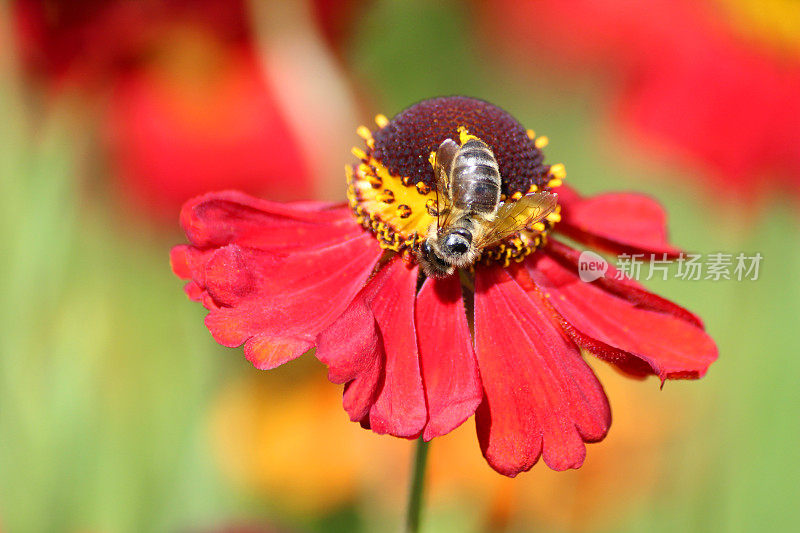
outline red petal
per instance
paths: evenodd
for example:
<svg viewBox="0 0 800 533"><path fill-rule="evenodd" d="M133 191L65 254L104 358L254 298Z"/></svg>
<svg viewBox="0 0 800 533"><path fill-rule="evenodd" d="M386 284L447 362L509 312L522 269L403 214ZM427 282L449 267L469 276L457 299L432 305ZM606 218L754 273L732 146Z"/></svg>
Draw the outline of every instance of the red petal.
<svg viewBox="0 0 800 533"><path fill-rule="evenodd" d="M246 341L245 354L260 368L270 368L305 353L318 334L340 316L367 280L382 252L371 235L363 233L357 237L329 247L295 251L287 257L232 245L219 249L208 263L205 276L208 292L221 307L210 312L205 323L216 340L226 346L237 346ZM281 347L276 353L276 345Z"/></svg>
<svg viewBox="0 0 800 533"><path fill-rule="evenodd" d="M562 221L556 226L558 231L580 242L615 253L643 253L666 254L671 257L679 255L681 250L672 246L667 242L666 215L658 202L644 195L627 193L605 194L581 200L570 190L565 190L563 194L559 191L559 200L562 206Z"/></svg>
<svg viewBox="0 0 800 533"><path fill-rule="evenodd" d="M206 264L213 254L215 250L202 250L189 245L180 245L172 248L170 252L170 262L174 273L179 277L183 279L191 279L197 281L201 288L205 286L204 276Z"/></svg>
<svg viewBox="0 0 800 533"><path fill-rule="evenodd" d="M362 427L369 430L369 411L374 404L378 393L382 385L384 359L382 357L378 363L352 381L348 382L345 386L343 396L343 406L352 421L361 423Z"/></svg>
<svg viewBox="0 0 800 533"><path fill-rule="evenodd" d="M314 345L306 339L286 337L276 337L272 335L256 335L245 343L244 352L246 359L252 363L256 368L264 370L272 369L296 358L310 350Z"/></svg>
<svg viewBox="0 0 800 533"><path fill-rule="evenodd" d="M609 264L605 276L599 278L592 283L617 296L625 299L637 307L671 314L703 329L703 322L698 316L686 309L674 303L648 291L641 285L617 270L613 265ZM578 272L580 252L557 241L550 239L547 246L547 253L573 272Z"/></svg>
<svg viewBox="0 0 800 533"><path fill-rule="evenodd" d="M201 301L205 293L204 289L203 289L193 281L189 281L184 287L184 290L189 298L194 301Z"/></svg>
<svg viewBox="0 0 800 533"><path fill-rule="evenodd" d="M381 384L385 359L382 340L375 318L364 295L373 293L376 284L370 283L335 322L318 336L316 357L327 366L329 380L334 383L345 383L344 406L352 421L359 421L367 416L371 407L374 403Z"/></svg>
<svg viewBox="0 0 800 533"><path fill-rule="evenodd" d="M271 264L270 268L280 268L280 258L295 250L328 247L364 234L362 230L352 219L347 209L337 205L314 202L279 204L257 199L235 191L225 191L196 198L184 204L181 220L193 245L176 246L171 252L171 263L174 271L179 277L192 280L196 286L190 286L187 291L192 299L202 300L209 310L217 307L214 297L222 300L232 287L224 286L238 280L223 278L222 273L212 275L210 284L206 281L207 270L213 262L223 271L227 269L226 260L234 260L233 255L219 256L216 249L235 243L239 249L250 248L283 254L254 263ZM276 276L274 272L266 272L261 277L260 283L286 282L285 275ZM210 298L202 292L216 283L217 293ZM232 275L242 276L243 272L233 268Z"/></svg>
<svg viewBox="0 0 800 533"><path fill-rule="evenodd" d="M385 368L383 385L369 414L369 421L372 431L402 437L413 437L419 435L427 420L427 414L420 370L414 323L414 303L417 279L417 266L411 267L402 260L396 258L380 272L372 283L382 283L369 302L383 338L385 357Z"/></svg>
<svg viewBox="0 0 800 533"><path fill-rule="evenodd" d="M419 434L427 420L427 416L414 331L413 309L417 275L416 267L411 268L401 259L395 258L375 275L339 319L319 335L317 357L329 367L329 378L334 382L346 382L343 405L353 421L357 421L379 433L387 433L402 437L412 437Z"/></svg>
<svg viewBox="0 0 800 533"><path fill-rule="evenodd" d="M452 431L472 415L482 399L483 393L462 298L461 285L457 277L453 276L442 279L428 279L418 294L415 313L422 376L428 408L429 419L422 436L427 441Z"/></svg>
<svg viewBox="0 0 800 533"><path fill-rule="evenodd" d="M192 270L189 263L189 253L191 253L192 247L185 245L179 245L172 248L170 252L170 264L173 271L180 279L188 279L192 277Z"/></svg>
<svg viewBox="0 0 800 533"><path fill-rule="evenodd" d="M558 187L555 191L558 195L558 202L562 209L563 210L572 208L572 206L582 201L581 196L571 187L565 183Z"/></svg>
<svg viewBox="0 0 800 533"><path fill-rule="evenodd" d="M669 378L698 378L705 374L709 366L717 357L716 345L690 313L675 305L665 305L666 300L658 298L633 298L625 291L637 288L627 285L622 289L613 285L613 281L585 283L577 276L577 266L564 261L563 245L558 248L549 247L525 262L527 270L536 286L526 287L529 291L544 295L548 303L562 318L566 332L579 344L599 357L615 364L622 370L634 375L656 374L663 380ZM557 249L562 253L553 253Z"/></svg>
<svg viewBox="0 0 800 533"><path fill-rule="evenodd" d="M513 476L532 467L541 455L548 466L556 470L580 467L585 457L584 443L604 438L610 424L610 410L602 387L573 344L563 336L561 330L552 320L549 309L538 299L530 297L499 267L477 269L475 303L476 351L486 399L476 413L476 425L481 448L489 464L500 473Z"/></svg>
<svg viewBox="0 0 800 533"><path fill-rule="evenodd" d="M365 298L361 295L353 300L344 313L317 337L317 358L328 367L328 378L332 383L343 384L353 380L376 365L379 358L383 351L382 339L374 316ZM373 284L369 283L362 293L374 291Z"/></svg>
<svg viewBox="0 0 800 533"><path fill-rule="evenodd" d="M307 203L285 204L266 201L235 191L226 191L204 195L189 201L182 207L180 222L193 246L204 248L222 246L234 242L240 245L268 250L280 250L307 247L312 244L325 245L358 233L361 229L353 220L349 209L335 204Z"/></svg>
<svg viewBox="0 0 800 533"><path fill-rule="evenodd" d="M205 290L205 265L213 253L213 250L209 251L202 251L187 245L180 245L172 248L170 252L170 263L173 271L179 278L191 280L184 286L184 290L189 298L194 301L201 301L209 309L218 307L214 304L209 306L212 302Z"/></svg>
<svg viewBox="0 0 800 533"><path fill-rule="evenodd" d="M186 289L192 299L200 300L210 311L205 323L216 340L227 347L243 344L246 357L259 369L273 368L297 357L314 346L317 335L334 322L363 287L383 251L372 237L354 222L348 209L337 205L312 202L289 204L279 204L257 199L235 191L228 191L198 197L184 205L181 221L193 246L179 246L172 249L171 260L175 274L191 280ZM360 389L352 386L353 394Z"/></svg>
<svg viewBox="0 0 800 533"><path fill-rule="evenodd" d="M246 250L235 244L232 244L221 248L211 255L205 263L204 279L206 288L209 294L219 306L232 307L258 290L264 282L265 272L277 258L269 254L253 250Z"/></svg>

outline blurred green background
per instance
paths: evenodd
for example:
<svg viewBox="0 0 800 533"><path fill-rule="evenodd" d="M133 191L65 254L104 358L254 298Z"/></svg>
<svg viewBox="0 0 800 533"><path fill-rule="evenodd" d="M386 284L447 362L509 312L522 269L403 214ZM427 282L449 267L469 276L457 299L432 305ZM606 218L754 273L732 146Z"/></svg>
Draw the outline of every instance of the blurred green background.
<svg viewBox="0 0 800 533"><path fill-rule="evenodd" d="M776 176L751 175L745 195L732 195L700 169L647 152L614 123L615 77L602 69L562 68L558 52L523 51L521 60L504 56L504 35L480 24L487 5L452 2L261 2L240 6L244 30L214 27L226 18L197 21L196 12L215 13L214 1L201 0L100 17L114 2L4 2L0 49L0 294L0 528L4 531L212 531L239 525L278 531L380 531L400 528L410 442L369 434L350 424L339 406L339 387L326 382L323 368L309 357L267 374L253 369L239 351L216 346L203 324L204 309L186 299L168 264L168 248L183 241L177 222L179 200L206 190L236 187L273 197L340 199L349 145L359 143L354 129L379 112L390 117L415 101L436 95L463 94L489 99L550 140L546 160L566 164L569 183L584 193L638 189L661 199L669 213L672 241L690 251L763 254L758 281L652 281L648 287L700 314L720 348L720 359L699 382L632 382L592 360L608 392L615 420L607 440L589 447L585 466L576 472L552 473L541 463L515 480L500 479L482 461L471 421L453 435L432 442L430 503L424 514L424 531L718 531L793 530L800 519L797 441L800 437L800 342L797 331L800 308L800 232L796 194L775 186ZM231 48L265 77L264 96L238 81L209 95L202 91L225 76ZM263 115L275 129L227 136L226 103L219 98L237 101L235 125ZM298 162L261 149L289 130ZM191 174L196 153L221 166L197 185ZM169 115L171 102L195 105L199 120ZM230 157L257 169L226 182ZM237 106L246 96L259 102L250 107ZM127 35L140 27L147 37ZM203 123L209 113L222 122Z"/></svg>

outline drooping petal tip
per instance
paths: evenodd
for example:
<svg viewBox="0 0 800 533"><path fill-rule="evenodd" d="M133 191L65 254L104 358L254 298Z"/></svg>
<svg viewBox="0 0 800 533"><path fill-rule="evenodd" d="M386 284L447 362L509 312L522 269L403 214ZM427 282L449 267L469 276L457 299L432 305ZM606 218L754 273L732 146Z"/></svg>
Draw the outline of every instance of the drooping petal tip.
<svg viewBox="0 0 800 533"><path fill-rule="evenodd" d="M525 290L544 296L544 300L558 316L566 333L580 346L600 358L615 365L621 370L633 376L655 375L662 379L695 379L703 376L718 356L717 346L693 314L674 304L648 293L631 280L625 280L622 288L616 283L613 268L603 281L585 282L578 277L577 252L553 240L544 252L525 262L526 271L532 282Z"/></svg>
<svg viewBox="0 0 800 533"><path fill-rule="evenodd" d="M473 348L463 302L461 285L457 277L439 279L427 279L416 299L415 317L422 375L428 411L428 421L421 437L426 441L450 432L472 416L484 397L478 367Z"/></svg>
<svg viewBox="0 0 800 533"><path fill-rule="evenodd" d="M476 276L475 311L475 344L485 396L476 416L476 426L482 450L489 464L499 472L512 477L531 468L541 456L549 467L555 470L578 468L585 458L585 443L603 439L611 423L610 409L601 385L581 357L578 349L563 333L542 302L528 295L503 269L496 267L479 271Z"/></svg>

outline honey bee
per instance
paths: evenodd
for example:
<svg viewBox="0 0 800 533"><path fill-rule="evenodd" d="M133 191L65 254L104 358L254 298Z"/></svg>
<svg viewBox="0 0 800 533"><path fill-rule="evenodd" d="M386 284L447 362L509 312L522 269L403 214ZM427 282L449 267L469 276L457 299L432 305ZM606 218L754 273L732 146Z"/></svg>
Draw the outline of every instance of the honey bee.
<svg viewBox="0 0 800 533"><path fill-rule="evenodd" d="M428 277L444 277L452 274L456 268L465 268L475 263L480 257L483 250L524 229L541 220L555 209L558 195L547 192L530 193L515 201L500 202L501 178L497 161L490 147L479 139L472 137L461 145L450 139L443 141L432 157L436 182L437 210L436 220L430 225L425 239L416 251L417 260Z"/></svg>

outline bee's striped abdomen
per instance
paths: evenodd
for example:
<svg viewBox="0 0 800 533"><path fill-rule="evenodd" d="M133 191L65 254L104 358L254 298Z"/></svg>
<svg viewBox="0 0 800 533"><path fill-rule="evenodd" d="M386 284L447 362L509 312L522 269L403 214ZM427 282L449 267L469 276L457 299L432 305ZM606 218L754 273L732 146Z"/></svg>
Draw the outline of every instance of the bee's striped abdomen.
<svg viewBox="0 0 800 533"><path fill-rule="evenodd" d="M487 145L478 139L471 139L462 145L457 153L453 162L451 178L451 192L452 204L456 208L471 212L487 215L492 215L496 211L500 197L501 179L497 162L493 153Z"/></svg>

